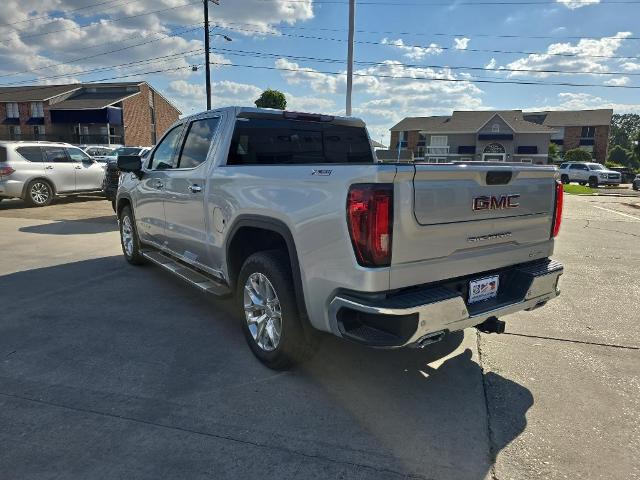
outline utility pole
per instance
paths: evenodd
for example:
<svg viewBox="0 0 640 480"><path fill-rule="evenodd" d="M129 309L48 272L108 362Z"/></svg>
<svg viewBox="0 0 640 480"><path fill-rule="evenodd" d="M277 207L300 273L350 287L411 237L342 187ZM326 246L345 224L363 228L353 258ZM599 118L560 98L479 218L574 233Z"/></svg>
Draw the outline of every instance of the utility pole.
<svg viewBox="0 0 640 480"><path fill-rule="evenodd" d="M205 37L204 41L205 45L205 66L206 88L206 97L207 110L211 110L211 89L210 66L210 54L209 50L210 40L209 24L208 3L210 1L219 6L219 0L203 0L204 8L204 29Z"/></svg>
<svg viewBox="0 0 640 480"><path fill-rule="evenodd" d="M352 94L353 72L353 49L354 41L355 7L355 0L349 0L349 22L348 45L347 75L346 107L346 116L351 116L352 112L351 102Z"/></svg>

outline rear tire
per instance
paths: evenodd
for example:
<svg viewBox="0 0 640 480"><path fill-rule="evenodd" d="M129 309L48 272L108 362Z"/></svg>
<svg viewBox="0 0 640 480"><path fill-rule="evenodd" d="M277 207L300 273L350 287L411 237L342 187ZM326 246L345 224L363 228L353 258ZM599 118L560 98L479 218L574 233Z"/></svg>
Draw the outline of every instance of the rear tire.
<svg viewBox="0 0 640 480"><path fill-rule="evenodd" d="M590 188L597 188L598 186L598 179L595 177L590 177L588 181L588 184Z"/></svg>
<svg viewBox="0 0 640 480"><path fill-rule="evenodd" d="M236 300L241 316L242 328L247 342L255 356L266 366L275 370L285 370L310 358L314 352L314 339L308 338L305 334L297 307L290 265L287 257L282 251L274 250L256 253L247 258L242 267L238 279Z"/></svg>
<svg viewBox="0 0 640 480"><path fill-rule="evenodd" d="M569 179L568 175L561 175L561 182L564 184L569 184Z"/></svg>
<svg viewBox="0 0 640 480"><path fill-rule="evenodd" d="M120 235L122 250L126 260L131 264L136 265L140 265L144 263L144 258L141 253L140 244L135 224L135 220L130 206L127 205L121 210L118 223L119 223Z"/></svg>
<svg viewBox="0 0 640 480"><path fill-rule="evenodd" d="M27 185L26 195L24 199L27 204L32 207L43 207L51 204L53 197L53 190L51 186L46 180L37 179L32 181Z"/></svg>

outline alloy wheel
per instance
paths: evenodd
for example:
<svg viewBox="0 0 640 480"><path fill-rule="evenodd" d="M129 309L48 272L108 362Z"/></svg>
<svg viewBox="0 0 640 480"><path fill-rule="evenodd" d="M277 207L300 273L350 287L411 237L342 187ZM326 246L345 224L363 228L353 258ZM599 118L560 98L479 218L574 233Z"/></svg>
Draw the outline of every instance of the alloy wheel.
<svg viewBox="0 0 640 480"><path fill-rule="evenodd" d="M132 224L129 216L127 215L122 218L122 227L121 232L122 242L126 254L129 258L133 255L134 241Z"/></svg>
<svg viewBox="0 0 640 480"><path fill-rule="evenodd" d="M38 205L42 205L47 202L51 194L50 189L48 185L42 182L37 182L32 185L30 192L30 195L33 202Z"/></svg>
<svg viewBox="0 0 640 480"><path fill-rule="evenodd" d="M266 351L273 351L278 347L282 331L282 315L280 302L273 286L267 277L261 273L256 272L250 275L247 280L244 287L244 306L245 316L248 328L254 340L259 347Z"/></svg>

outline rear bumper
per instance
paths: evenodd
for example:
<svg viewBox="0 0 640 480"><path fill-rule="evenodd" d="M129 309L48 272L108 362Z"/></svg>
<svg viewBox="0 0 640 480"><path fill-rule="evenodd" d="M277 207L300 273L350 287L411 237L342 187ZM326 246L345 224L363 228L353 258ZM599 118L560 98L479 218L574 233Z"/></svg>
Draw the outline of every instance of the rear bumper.
<svg viewBox="0 0 640 480"><path fill-rule="evenodd" d="M0 180L0 197L18 198L22 196L25 185L24 181L15 180L7 179Z"/></svg>
<svg viewBox="0 0 640 480"><path fill-rule="evenodd" d="M329 314L336 323L342 337L371 346L392 348L417 344L427 338L441 333L460 330L480 324L490 317L499 317L520 311L537 308L559 295L558 280L563 271L562 265L555 261L547 259L494 271L481 273L448 281L416 287L397 293L385 295L350 293L338 294L330 303ZM500 289L496 298L471 304L466 301L469 280L480 278L488 275L500 275Z"/></svg>

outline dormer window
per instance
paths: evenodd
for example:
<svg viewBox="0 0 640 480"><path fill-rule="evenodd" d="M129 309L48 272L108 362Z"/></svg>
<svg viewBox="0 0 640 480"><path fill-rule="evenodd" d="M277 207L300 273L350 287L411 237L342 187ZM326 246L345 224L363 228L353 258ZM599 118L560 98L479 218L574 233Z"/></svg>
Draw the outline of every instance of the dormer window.
<svg viewBox="0 0 640 480"><path fill-rule="evenodd" d="M499 133L500 131L500 125L497 123L496 123L492 125L492 133Z"/></svg>
<svg viewBox="0 0 640 480"><path fill-rule="evenodd" d="M14 119L19 119L19 108L18 103L14 102L10 102L6 104L6 114L7 118Z"/></svg>

